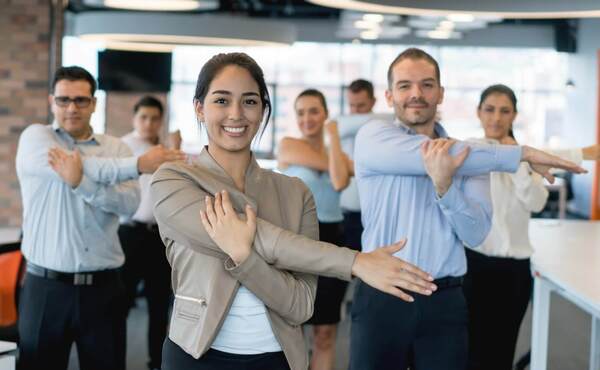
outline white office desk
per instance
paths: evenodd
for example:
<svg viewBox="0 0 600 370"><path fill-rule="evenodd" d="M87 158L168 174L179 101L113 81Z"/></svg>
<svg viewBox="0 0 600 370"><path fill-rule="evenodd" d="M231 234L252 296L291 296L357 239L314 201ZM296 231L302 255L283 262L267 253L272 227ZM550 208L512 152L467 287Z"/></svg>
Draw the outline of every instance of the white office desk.
<svg viewBox="0 0 600 370"><path fill-rule="evenodd" d="M0 370L15 370L15 357L13 352L15 351L17 347L15 343L11 342L0 341Z"/></svg>
<svg viewBox="0 0 600 370"><path fill-rule="evenodd" d="M20 238L20 229L15 227L0 227L0 244L6 244L18 242Z"/></svg>
<svg viewBox="0 0 600 370"><path fill-rule="evenodd" d="M17 348L16 344L11 342L0 341L0 370L14 370L16 361L15 360L15 356L13 351ZM0 247L4 244L10 244L18 242L20 239L20 228L0 228Z"/></svg>
<svg viewBox="0 0 600 370"><path fill-rule="evenodd" d="M532 328L531 359L531 370L545 370L547 366L547 358L550 296L552 292L556 292L592 315L592 324L590 360L590 370L600 370L600 222L565 220L531 220L530 235L531 241L536 251L532 259L531 267L534 279L533 319Z"/></svg>

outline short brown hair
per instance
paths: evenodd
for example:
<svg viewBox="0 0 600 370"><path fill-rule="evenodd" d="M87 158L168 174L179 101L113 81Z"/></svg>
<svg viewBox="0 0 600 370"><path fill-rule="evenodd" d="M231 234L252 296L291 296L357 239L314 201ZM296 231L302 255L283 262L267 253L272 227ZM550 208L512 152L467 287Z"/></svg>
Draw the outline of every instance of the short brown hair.
<svg viewBox="0 0 600 370"><path fill-rule="evenodd" d="M366 91L369 98L373 99L374 97L374 89L373 85L370 81L363 79L359 79L352 81L348 87L348 90L352 92L353 93L358 93L361 91Z"/></svg>
<svg viewBox="0 0 600 370"><path fill-rule="evenodd" d="M410 48L405 50L396 57L390 65L388 71L388 85L391 89L393 82L393 78L392 71L394 66L398 63L405 59L418 60L424 60L428 62L434 66L437 81L441 86L440 71L439 66L436 60L429 54L421 49L417 48Z"/></svg>
<svg viewBox="0 0 600 370"><path fill-rule="evenodd" d="M134 114L138 112L138 110L142 107L153 107L158 109L161 117L162 115L163 117L164 108L162 103L156 98L148 95L143 97L135 104L134 109Z"/></svg>

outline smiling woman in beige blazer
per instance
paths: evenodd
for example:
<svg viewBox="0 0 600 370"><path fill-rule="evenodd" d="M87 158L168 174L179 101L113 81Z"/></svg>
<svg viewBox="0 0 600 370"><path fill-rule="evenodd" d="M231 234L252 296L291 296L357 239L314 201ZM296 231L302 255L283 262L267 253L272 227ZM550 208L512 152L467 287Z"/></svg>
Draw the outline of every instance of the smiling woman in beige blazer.
<svg viewBox="0 0 600 370"><path fill-rule="evenodd" d="M300 325L312 316L317 274L349 280L353 274L376 288L406 300L412 299L403 290L429 295L435 288L428 274L391 255L404 246L404 241L364 254L318 241L318 225L313 197L302 181L259 168L249 147L262 122L269 122L270 102L262 71L253 59L243 53L217 54L204 65L199 75L194 102L197 117L207 131L210 143L193 163L174 163L162 166L153 176L151 191L155 206L154 211L172 270L172 282L175 299L169 334L163 348L163 369L308 369L308 359Z"/></svg>

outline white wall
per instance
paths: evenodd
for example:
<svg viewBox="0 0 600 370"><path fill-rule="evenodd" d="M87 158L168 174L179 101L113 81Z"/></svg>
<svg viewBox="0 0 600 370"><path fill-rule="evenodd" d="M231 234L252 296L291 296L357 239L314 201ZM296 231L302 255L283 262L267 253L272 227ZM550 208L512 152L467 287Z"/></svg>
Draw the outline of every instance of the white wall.
<svg viewBox="0 0 600 370"><path fill-rule="evenodd" d="M586 19L580 21L580 28L578 34L578 52L569 56L569 73L576 86L567 96L567 129L565 133L566 142L570 145L577 146L584 146L593 144L596 136L596 129L598 102L598 86L597 53L600 48L600 19ZM589 174L574 176L573 188L576 197L572 204L577 212L583 215L589 216L591 192L593 175L593 163L588 162L584 165L590 172Z"/></svg>

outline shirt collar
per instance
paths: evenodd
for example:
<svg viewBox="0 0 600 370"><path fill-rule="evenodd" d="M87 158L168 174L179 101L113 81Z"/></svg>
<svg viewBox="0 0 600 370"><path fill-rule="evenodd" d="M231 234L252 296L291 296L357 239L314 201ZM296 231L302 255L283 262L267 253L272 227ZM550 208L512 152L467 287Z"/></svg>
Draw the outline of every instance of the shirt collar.
<svg viewBox="0 0 600 370"><path fill-rule="evenodd" d="M393 122L395 126L399 127L401 129L406 133L410 135L416 135L416 134L415 130L409 127L402 122L396 117ZM446 131L442 125L438 122L436 122L434 126L434 131L437 135L437 137L441 138L445 138L449 137Z"/></svg>
<svg viewBox="0 0 600 370"><path fill-rule="evenodd" d="M70 143L75 144L81 144L100 145L100 141L98 140L98 136L93 132L93 128L90 126L92 131L91 136L84 140L76 140L65 130L59 124L55 119L52 124L53 130Z"/></svg>

